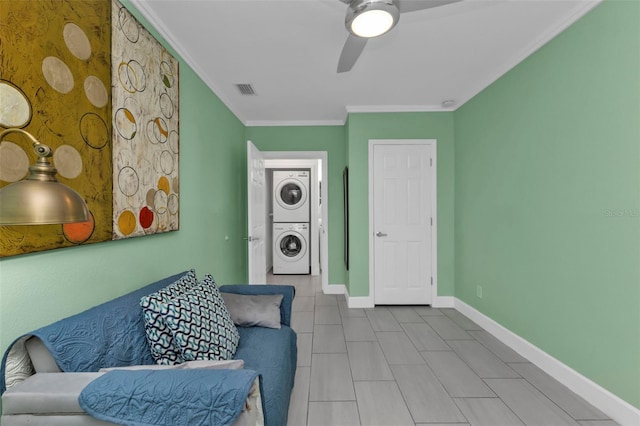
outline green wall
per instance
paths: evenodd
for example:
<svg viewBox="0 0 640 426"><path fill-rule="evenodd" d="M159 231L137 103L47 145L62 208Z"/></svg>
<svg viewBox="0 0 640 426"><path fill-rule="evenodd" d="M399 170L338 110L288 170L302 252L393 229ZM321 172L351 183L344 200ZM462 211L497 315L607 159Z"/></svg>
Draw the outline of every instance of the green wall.
<svg viewBox="0 0 640 426"><path fill-rule="evenodd" d="M327 151L329 156L330 283L346 283L352 297L368 296L368 139L438 139L438 295L456 296L632 404L640 408L640 166L640 5L636 2L607 1L454 113L390 113L350 114L345 126L311 127L244 127L182 60L181 65L181 226L179 232L0 259L0 352L20 334L142 286L151 281L194 266L200 275L211 271L219 283L246 282L246 145L249 138L262 150ZM350 272L342 267L342 170L348 164L350 171ZM483 286L483 299L476 298L476 285Z"/></svg>
<svg viewBox="0 0 640 426"><path fill-rule="evenodd" d="M502 78L455 112L455 207L455 295L504 326L633 405L640 406L640 3L606 1ZM476 297L477 285L483 286L483 299Z"/></svg>
<svg viewBox="0 0 640 426"><path fill-rule="evenodd" d="M0 352L4 353L9 344L21 334L140 287L156 279L194 267L200 276L210 271L220 283L246 282L245 242L241 239L245 232L245 190L242 171L245 167L244 126L219 100L182 60L180 66L181 150L181 207L180 230L176 232L5 258L0 261Z"/></svg>
<svg viewBox="0 0 640 426"><path fill-rule="evenodd" d="M454 186L454 130L453 113L447 112L415 113L366 113L350 114L347 123L347 152L349 172L349 210L350 262L348 287L350 296L360 297L369 295L369 248L368 143L369 139L437 139L437 229L438 247L437 251L438 263L438 295L454 295L454 248L453 244Z"/></svg>
<svg viewBox="0 0 640 426"><path fill-rule="evenodd" d="M328 185L329 210L328 225L329 233L328 238L329 284L346 284L345 268L343 258L343 236L344 232L343 219L344 202L343 197L342 172L346 164L346 148L344 126L270 126L268 127L247 127L246 132L246 139L250 140L262 151L326 151L328 172L329 176L325 178Z"/></svg>

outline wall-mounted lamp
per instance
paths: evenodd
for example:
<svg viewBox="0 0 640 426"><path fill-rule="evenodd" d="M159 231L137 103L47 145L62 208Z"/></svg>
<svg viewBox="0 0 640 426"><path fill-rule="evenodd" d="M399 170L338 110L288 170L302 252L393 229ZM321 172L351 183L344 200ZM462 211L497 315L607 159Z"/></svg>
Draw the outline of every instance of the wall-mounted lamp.
<svg viewBox="0 0 640 426"><path fill-rule="evenodd" d="M38 157L36 164L29 166L29 175L24 179L6 186L0 189L0 225L24 225L57 224L80 222L86 222L90 220L90 213L87 205L80 194L69 187L57 181L55 176L57 171L48 159L53 155L50 147L41 143L29 133L21 129L15 128L10 128L0 132L0 143L9 133L20 133L30 140Z"/></svg>

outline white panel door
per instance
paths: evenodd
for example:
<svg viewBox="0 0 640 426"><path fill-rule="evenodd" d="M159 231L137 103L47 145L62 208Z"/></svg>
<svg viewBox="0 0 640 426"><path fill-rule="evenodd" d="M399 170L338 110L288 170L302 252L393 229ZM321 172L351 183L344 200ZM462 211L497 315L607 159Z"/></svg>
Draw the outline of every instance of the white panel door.
<svg viewBox="0 0 640 426"><path fill-rule="evenodd" d="M431 304L432 266L432 184L431 180L432 144L373 144L373 237L374 304Z"/></svg>
<svg viewBox="0 0 640 426"><path fill-rule="evenodd" d="M249 284L266 284L266 255L265 251L266 217L266 202L265 169L264 158L261 152L253 145L251 141L247 141L248 203L248 230L249 234L247 238L248 244L248 274Z"/></svg>

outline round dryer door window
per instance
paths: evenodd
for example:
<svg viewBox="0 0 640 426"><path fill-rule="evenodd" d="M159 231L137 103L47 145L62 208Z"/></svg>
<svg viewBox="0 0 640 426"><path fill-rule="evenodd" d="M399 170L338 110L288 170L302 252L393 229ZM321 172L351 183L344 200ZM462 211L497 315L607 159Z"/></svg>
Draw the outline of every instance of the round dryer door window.
<svg viewBox="0 0 640 426"><path fill-rule="evenodd" d="M305 202L307 196L305 187L301 183L294 179L292 179L281 182L276 192L277 196L277 202L283 207L289 209L295 209Z"/></svg>
<svg viewBox="0 0 640 426"><path fill-rule="evenodd" d="M284 259L290 261L295 261L302 257L306 252L306 245L301 236L296 233L285 233L278 239L279 255Z"/></svg>

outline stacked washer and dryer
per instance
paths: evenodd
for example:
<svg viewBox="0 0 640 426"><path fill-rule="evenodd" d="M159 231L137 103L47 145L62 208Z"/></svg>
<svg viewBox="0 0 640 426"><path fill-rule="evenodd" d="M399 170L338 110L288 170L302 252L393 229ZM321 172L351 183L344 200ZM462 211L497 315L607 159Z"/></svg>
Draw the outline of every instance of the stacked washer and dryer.
<svg viewBox="0 0 640 426"><path fill-rule="evenodd" d="M310 182L308 171L287 171L273 170L273 274L310 274L309 242L310 232L310 196L309 192Z"/></svg>

